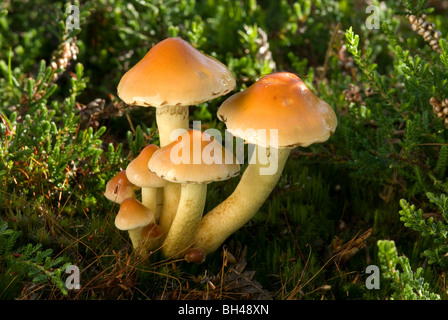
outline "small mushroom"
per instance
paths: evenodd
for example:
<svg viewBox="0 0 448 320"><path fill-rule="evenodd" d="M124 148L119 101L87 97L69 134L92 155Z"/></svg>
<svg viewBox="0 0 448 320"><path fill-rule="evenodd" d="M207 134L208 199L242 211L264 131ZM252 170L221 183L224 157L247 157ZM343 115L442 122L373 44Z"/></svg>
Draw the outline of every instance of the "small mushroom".
<svg viewBox="0 0 448 320"><path fill-rule="evenodd" d="M188 250L185 255L184 258L188 263L193 263L200 264L204 262L205 260L205 255L204 251L200 248L192 248Z"/></svg>
<svg viewBox="0 0 448 320"><path fill-rule="evenodd" d="M154 152L160 148L154 144L150 144L145 147L136 158L133 159L126 168L126 176L131 183L141 188L142 198L141 202L145 206L149 208L152 212L156 213L156 219L158 219L160 212L158 204L160 197L157 195L161 193L163 187L167 185L167 181L150 172L148 168L148 163Z"/></svg>
<svg viewBox="0 0 448 320"><path fill-rule="evenodd" d="M148 164L149 169L164 179L172 182L182 184L179 205L163 244L162 250L167 257L180 257L193 243L196 230L202 218L206 197L207 184L213 181L219 181L228 179L239 174L240 167L234 158L230 165L225 161L229 154L219 142L209 135L197 130L190 130L179 136L178 140L159 150L154 153ZM166 227L161 219L160 223L163 233ZM209 155L213 155L213 159L205 159Z"/></svg>
<svg viewBox="0 0 448 320"><path fill-rule="evenodd" d="M257 152L253 153L250 161L233 193L224 201L204 216L197 231L195 246L202 248L206 254L214 251L234 232L240 228L251 219L268 197L279 179L292 148L299 146L306 147L314 143L320 143L326 141L335 131L337 124L337 118L335 112L325 101L314 95L301 79L294 74L283 72L266 75L244 91L235 94L227 99L218 110L218 117L225 122L228 131L251 144L254 144L269 156L269 164L264 164L257 160ZM259 130L277 130L277 141L270 141L270 135L258 135L253 133ZM277 161L277 170L271 174L261 174L262 170L269 166L273 161Z"/></svg>
<svg viewBox="0 0 448 320"><path fill-rule="evenodd" d="M104 195L107 199L116 203L120 204L124 199L131 198L136 198L135 191L137 191L139 188L129 181L126 174L126 170L122 170L111 179L106 185L106 189Z"/></svg>
<svg viewBox="0 0 448 320"><path fill-rule="evenodd" d="M150 223L142 228L141 232L142 234L142 239L140 243L142 247L143 248L147 251L148 250L152 251L153 250L160 246L160 241L162 234L160 226L156 223Z"/></svg>
<svg viewBox="0 0 448 320"><path fill-rule="evenodd" d="M144 240L147 240L148 230L143 228L149 225L152 229L155 222L155 214L135 198L127 198L121 202L119 211L115 219L115 225L119 230L128 231L130 239L134 249L138 251L140 255L145 255L146 251L145 246L142 244Z"/></svg>

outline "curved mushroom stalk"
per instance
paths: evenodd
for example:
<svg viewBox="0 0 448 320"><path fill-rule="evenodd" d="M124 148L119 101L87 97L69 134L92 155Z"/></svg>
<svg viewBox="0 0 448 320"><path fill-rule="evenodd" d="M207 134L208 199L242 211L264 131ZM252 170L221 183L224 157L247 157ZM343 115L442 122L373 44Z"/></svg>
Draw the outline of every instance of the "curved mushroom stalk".
<svg viewBox="0 0 448 320"><path fill-rule="evenodd" d="M225 200L205 215L200 224L196 234L194 246L202 249L206 255L216 250L228 237L247 223L257 212L269 196L280 178L291 149L278 149L278 156L276 160L276 152L271 152L269 157L270 161L277 161L277 169L275 173L271 175L264 175L259 172L268 169L271 163L263 164L258 161L252 161L256 155L255 151L252 156L251 163L247 167L242 176L241 179L233 193Z"/></svg>
<svg viewBox="0 0 448 320"><path fill-rule="evenodd" d="M163 245L162 250L167 257L178 257L184 254L186 249L190 248L194 241L196 231L201 220L206 200L207 184L181 184L181 194L178 207L182 210L177 211L176 216L172 223Z"/></svg>
<svg viewBox="0 0 448 320"><path fill-rule="evenodd" d="M248 143L271 148L270 161L265 164L257 160L254 164L249 164L234 192L222 203L205 215L198 229L196 246L201 248L207 253L215 251L225 239L251 219L268 197L280 177L292 148L298 146L306 147L314 143L320 143L326 141L336 129L337 119L335 112L325 101L314 95L298 76L287 72L279 72L262 77L248 88L229 97L218 109L218 118L224 122L228 130L235 136L244 140ZM269 174L271 164L276 162L278 168L273 174ZM271 131L269 137L265 134L267 130ZM273 158L278 153L278 160Z"/></svg>

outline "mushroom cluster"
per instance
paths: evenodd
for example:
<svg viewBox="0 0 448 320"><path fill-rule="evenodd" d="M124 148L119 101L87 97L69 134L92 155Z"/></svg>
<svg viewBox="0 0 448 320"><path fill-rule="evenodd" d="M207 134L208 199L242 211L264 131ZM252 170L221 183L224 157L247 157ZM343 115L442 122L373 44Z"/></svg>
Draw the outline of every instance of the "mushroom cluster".
<svg viewBox="0 0 448 320"><path fill-rule="evenodd" d="M118 86L118 96L127 104L156 108L156 123L159 131L160 145L150 144L106 185L105 197L121 205L114 223L118 229L128 231L134 249L143 256L159 247L167 258L184 259L188 262L202 263L208 254L218 249L230 235L247 223L256 213L269 196L280 177L292 148L325 142L335 131L337 124L336 114L328 104L314 94L297 75L287 72L277 72L262 77L247 89L232 95L219 107L217 116L227 127L226 132L253 147L249 162L232 194L209 212L204 214L207 195L207 184L240 176L240 162L218 139L189 125L189 107L227 94L236 88L236 81L229 69L219 61L199 51L187 42L179 38L167 38L151 48L142 60L124 74Z"/></svg>

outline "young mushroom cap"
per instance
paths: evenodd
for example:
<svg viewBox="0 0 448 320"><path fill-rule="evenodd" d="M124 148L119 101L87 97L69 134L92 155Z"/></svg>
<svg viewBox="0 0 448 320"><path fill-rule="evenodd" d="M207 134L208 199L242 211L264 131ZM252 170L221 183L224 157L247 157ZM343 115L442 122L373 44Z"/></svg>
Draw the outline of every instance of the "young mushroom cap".
<svg viewBox="0 0 448 320"><path fill-rule="evenodd" d="M146 188L160 188L166 186L167 181L159 177L148 169L148 163L155 151L159 149L158 145L150 144L143 149L137 157L132 160L129 164L126 169L126 175L129 181L133 184L139 187Z"/></svg>
<svg viewBox="0 0 448 320"><path fill-rule="evenodd" d="M129 198L122 201L119 211L115 219L115 226L120 230L131 230L144 227L149 224L154 222L154 214L146 207L137 200L133 198Z"/></svg>
<svg viewBox="0 0 448 320"><path fill-rule="evenodd" d="M149 170L153 172L165 180L176 183L199 184L206 184L215 181L226 180L239 174L240 170L240 166L237 162L232 153L225 149L216 139L204 132L197 130L188 130L179 136L177 140L155 152L148 163Z"/></svg>
<svg viewBox="0 0 448 320"><path fill-rule="evenodd" d="M155 174L149 171L148 167L148 163L154 152L160 148L157 145L151 144L142 149L139 155L130 162L126 169L126 174L129 181L135 185L141 188L141 196L142 204L144 205L156 213L157 218L158 218L162 209L161 199L163 195L161 188L167 186L168 182L159 177Z"/></svg>
<svg viewBox="0 0 448 320"><path fill-rule="evenodd" d="M129 181L126 174L126 170L122 170L111 179L106 185L106 189L104 195L107 199L119 204L124 200L128 198L135 198L135 191L139 188Z"/></svg>
<svg viewBox="0 0 448 320"><path fill-rule="evenodd" d="M159 241L162 235L161 229L159 225L155 223L151 223L141 228L141 235L142 239L141 239L140 243L146 250L150 250L151 251L155 249L160 247L160 245Z"/></svg>
<svg viewBox="0 0 448 320"><path fill-rule="evenodd" d="M155 223L149 223L149 224L143 227L142 230L143 237L146 239L158 239L162 235L161 230L159 225Z"/></svg>
<svg viewBox="0 0 448 320"><path fill-rule="evenodd" d="M278 129L278 146L272 146L278 148L289 148L299 146L306 147L312 144L326 141L335 131L337 124L337 117L330 105L315 95L297 75L286 72L278 72L263 77L245 90L235 94L225 100L218 110L218 118L226 124L227 130L235 136L242 138L249 143L267 147L271 146L269 131L265 137L257 134L259 129L269 130Z"/></svg>
<svg viewBox="0 0 448 320"><path fill-rule="evenodd" d="M155 224L155 214L140 202L133 198L129 198L122 201L119 211L115 219L115 226L120 230L128 231L131 242L133 247L140 256L147 256L148 239L151 244L157 243L150 240L147 229L144 228L150 225L151 230Z"/></svg>
<svg viewBox="0 0 448 320"><path fill-rule="evenodd" d="M179 38L167 38L152 47L144 57L121 78L118 87L118 96L128 104L133 104L144 106L162 107L167 106L188 106L198 104L226 94L235 88L236 83L232 74L226 66L216 59L201 52L184 40Z"/></svg>
<svg viewBox="0 0 448 320"><path fill-rule="evenodd" d="M193 263L200 264L204 262L205 260L205 255L204 251L200 248L192 248L188 250L185 255L184 258L188 263Z"/></svg>

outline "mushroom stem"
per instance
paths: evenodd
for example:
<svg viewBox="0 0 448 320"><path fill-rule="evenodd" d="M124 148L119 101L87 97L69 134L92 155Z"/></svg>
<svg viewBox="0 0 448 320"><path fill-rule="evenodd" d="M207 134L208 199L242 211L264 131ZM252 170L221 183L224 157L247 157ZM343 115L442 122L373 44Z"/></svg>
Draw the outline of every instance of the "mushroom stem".
<svg viewBox="0 0 448 320"><path fill-rule="evenodd" d="M134 251L141 257L148 257L148 251L154 250L159 244L159 237L149 234L153 228L157 228L158 227L154 222L144 227L141 227L134 229L128 231L131 242L133 246Z"/></svg>
<svg viewBox="0 0 448 320"><path fill-rule="evenodd" d="M163 198L164 188L157 188L156 203L157 210L156 211L156 219L159 220L160 220L161 214L163 207Z"/></svg>
<svg viewBox="0 0 448 320"><path fill-rule="evenodd" d="M157 213L157 193L159 188L155 188L151 187L150 188L146 187L142 187L141 190L142 200L142 204L148 208L149 209L155 214ZM156 219L158 218L156 215Z"/></svg>
<svg viewBox="0 0 448 320"><path fill-rule="evenodd" d="M167 107L156 108L156 120L159 132L160 146L161 148L171 143L172 142L171 137L172 132L178 129L183 129L188 130L189 126L189 111L188 107L182 106L165 106Z"/></svg>
<svg viewBox="0 0 448 320"><path fill-rule="evenodd" d="M140 227L141 228L131 229L133 230L128 230L129 236L134 249L137 250L140 246L141 242L143 238L142 233L142 228Z"/></svg>
<svg viewBox="0 0 448 320"><path fill-rule="evenodd" d="M291 150L292 149L277 149L279 158L275 159L276 153L271 152L269 156L270 160L268 164L263 164L257 160L257 152L253 153L251 160L243 174L240 181L232 194L225 200L216 207L206 214L202 220L196 233L196 238L195 246L200 248L207 254L214 251L233 233L244 225L253 217L269 196L277 183L281 175ZM278 161L276 173L269 175L260 174L260 170L268 168L271 161Z"/></svg>
<svg viewBox="0 0 448 320"><path fill-rule="evenodd" d="M144 256L148 256L148 251L152 251L159 247L160 247L160 239L161 235L160 228L156 223L152 223L142 228L141 232L142 236L142 239L140 243L143 249L143 252Z"/></svg>
<svg viewBox="0 0 448 320"><path fill-rule="evenodd" d="M181 186L178 184L169 182L163 189L163 204L160 216L159 223L163 238L167 235L176 214L177 209L181 192Z"/></svg>
<svg viewBox="0 0 448 320"><path fill-rule="evenodd" d="M171 258L183 256L186 250L193 244L197 228L199 226L202 216L205 204L207 184L181 184L181 195L179 201L178 210L167 235L162 249L165 255Z"/></svg>
<svg viewBox="0 0 448 320"><path fill-rule="evenodd" d="M160 148L164 147L172 142L171 135L174 130L181 129L189 130L189 111L188 107L182 106L165 106L167 107L156 108L156 120L159 132ZM179 201L181 185L169 182L167 186L164 187L163 198L163 206L160 218L160 225L162 232L162 237L167 234L176 213Z"/></svg>

